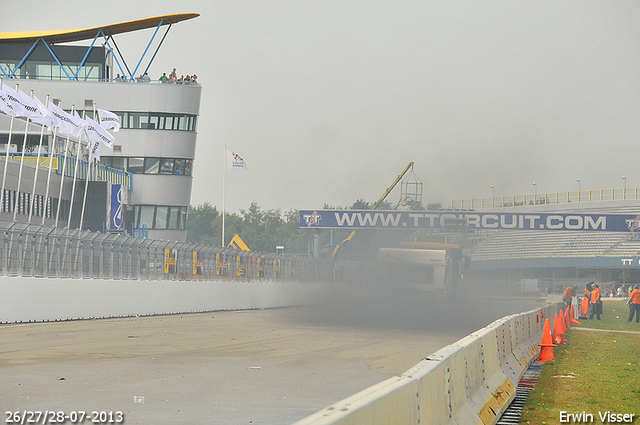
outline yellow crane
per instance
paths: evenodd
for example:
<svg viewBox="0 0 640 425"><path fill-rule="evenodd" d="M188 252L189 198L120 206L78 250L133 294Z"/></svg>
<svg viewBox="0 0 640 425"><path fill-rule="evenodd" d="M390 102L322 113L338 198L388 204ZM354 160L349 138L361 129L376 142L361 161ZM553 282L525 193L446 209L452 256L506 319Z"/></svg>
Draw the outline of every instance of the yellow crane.
<svg viewBox="0 0 640 425"><path fill-rule="evenodd" d="M395 180L390 187L389 186L381 197L371 208L373 210L377 209L377 207L381 204L409 170L413 168L414 162L410 162L405 168L398 176ZM358 229L353 229L349 236L341 242L337 244L332 253L332 258L335 258L340 249L351 241L355 235Z"/></svg>

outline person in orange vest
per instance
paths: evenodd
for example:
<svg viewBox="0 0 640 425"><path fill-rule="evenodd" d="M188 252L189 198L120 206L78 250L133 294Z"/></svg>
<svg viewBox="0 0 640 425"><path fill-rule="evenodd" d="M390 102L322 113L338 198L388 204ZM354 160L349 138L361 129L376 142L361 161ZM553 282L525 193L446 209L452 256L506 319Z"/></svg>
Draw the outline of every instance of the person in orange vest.
<svg viewBox="0 0 640 425"><path fill-rule="evenodd" d="M571 305L572 296L572 292L574 287L571 286L567 286L563 294L562 299L565 303L566 304L565 307L567 307Z"/></svg>
<svg viewBox="0 0 640 425"><path fill-rule="evenodd" d="M635 313L636 319L636 323L639 323L640 319L640 290L638 285L635 285L633 290L630 294L630 297L628 302L630 309L629 318L627 322L631 322Z"/></svg>
<svg viewBox="0 0 640 425"><path fill-rule="evenodd" d="M591 293L590 304L591 310L589 318L591 320L595 314L597 316L597 320L601 320L600 317L601 312L600 308L601 298L601 294L599 286L595 284Z"/></svg>

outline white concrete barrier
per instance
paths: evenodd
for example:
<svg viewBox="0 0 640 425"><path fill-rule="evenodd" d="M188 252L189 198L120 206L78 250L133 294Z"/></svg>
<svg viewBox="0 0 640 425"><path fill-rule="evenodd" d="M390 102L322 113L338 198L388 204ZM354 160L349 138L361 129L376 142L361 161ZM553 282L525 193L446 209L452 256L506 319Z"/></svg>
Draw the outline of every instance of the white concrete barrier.
<svg viewBox="0 0 640 425"><path fill-rule="evenodd" d="M0 280L0 323L6 323L101 318L230 310L253 309L301 305L320 302L318 294L331 291L320 291L327 286L319 283L233 282L160 281L38 278L2 276Z"/></svg>
<svg viewBox="0 0 640 425"><path fill-rule="evenodd" d="M327 425L331 424L372 425L395 423L410 424L443 424L456 425L479 424L486 425L495 424L514 397L518 383L531 362L538 358L544 322L543 314L547 318L558 311L560 304L552 304L539 309L502 318L482 329L434 353L400 376L391 378L324 409L296 423L295 425Z"/></svg>

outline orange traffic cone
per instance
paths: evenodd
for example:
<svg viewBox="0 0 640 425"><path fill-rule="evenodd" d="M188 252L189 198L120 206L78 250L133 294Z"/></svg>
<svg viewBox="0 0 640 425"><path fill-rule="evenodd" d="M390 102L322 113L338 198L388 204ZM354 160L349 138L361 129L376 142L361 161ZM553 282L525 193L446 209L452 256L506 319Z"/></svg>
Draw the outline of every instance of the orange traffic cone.
<svg viewBox="0 0 640 425"><path fill-rule="evenodd" d="M553 351L553 347L556 347L556 345L552 343L552 339L550 329L550 319L545 319L541 344L536 344L541 347L541 349L539 357L537 361L538 362L554 361Z"/></svg>
<svg viewBox="0 0 640 425"><path fill-rule="evenodd" d="M575 318L575 314L573 309L573 305L571 305L569 312L569 320L571 324L576 324L580 325L581 323Z"/></svg>
<svg viewBox="0 0 640 425"><path fill-rule="evenodd" d="M567 307L563 314L563 319L564 319L563 323L565 330L566 331L570 330L569 313L569 306L567 306Z"/></svg>
<svg viewBox="0 0 640 425"><path fill-rule="evenodd" d="M565 332L566 334L563 324L564 320L560 318L560 315L556 313L554 321L553 338L553 342L556 344L565 344L564 338Z"/></svg>

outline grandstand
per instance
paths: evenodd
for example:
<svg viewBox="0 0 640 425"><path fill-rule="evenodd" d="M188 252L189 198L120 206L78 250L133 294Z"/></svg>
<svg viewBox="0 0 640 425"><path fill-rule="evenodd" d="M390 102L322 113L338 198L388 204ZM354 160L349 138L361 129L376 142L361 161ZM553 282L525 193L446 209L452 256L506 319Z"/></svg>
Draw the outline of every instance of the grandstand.
<svg viewBox="0 0 640 425"><path fill-rule="evenodd" d="M588 279L611 285L614 281L624 284L640 279L640 234L633 232L614 232L531 230L485 230L474 232L472 237L467 236L467 243L464 250L464 255L469 258L470 273L469 278L484 281L507 281L515 282L524 279L538 279L548 283L551 289L557 289L573 280L579 284ZM588 202L528 204L524 202L517 206L489 209L483 211L507 211L520 213L599 214L640 214L640 199L611 200L606 198ZM594 199L586 197L582 199Z"/></svg>

